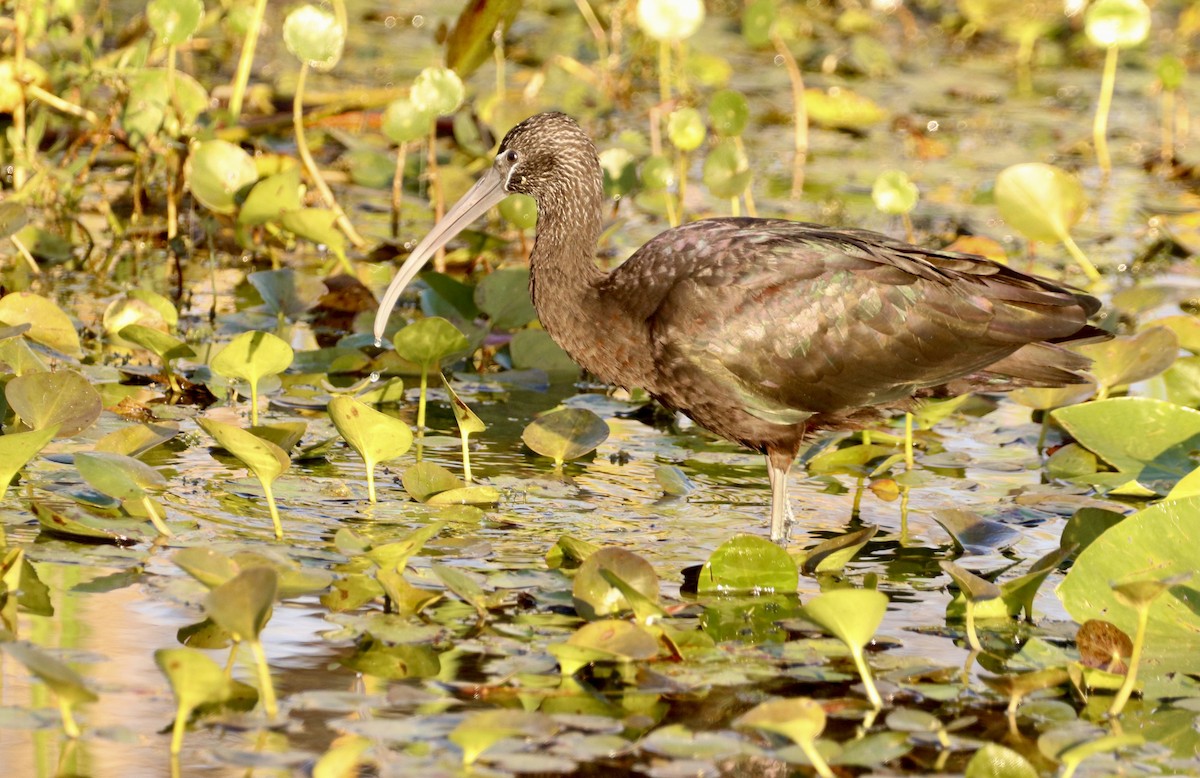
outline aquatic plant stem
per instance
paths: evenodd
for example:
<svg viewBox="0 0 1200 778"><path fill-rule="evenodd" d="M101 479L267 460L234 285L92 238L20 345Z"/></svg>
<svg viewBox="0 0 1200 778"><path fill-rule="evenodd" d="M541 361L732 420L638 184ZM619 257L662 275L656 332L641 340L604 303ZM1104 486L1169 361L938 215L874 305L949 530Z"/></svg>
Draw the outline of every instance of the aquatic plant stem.
<svg viewBox="0 0 1200 778"><path fill-rule="evenodd" d="M420 462L422 455L422 447L425 430L425 423L426 405L428 382L428 365L422 365L421 379L419 391L418 416L417 419L418 433L417 437L418 443L418 448L416 458Z"/></svg>
<svg viewBox="0 0 1200 778"><path fill-rule="evenodd" d="M464 473L463 476L464 483L469 484L472 482L472 475L470 463L469 446L469 433L465 432L460 429L463 464Z"/></svg>
<svg viewBox="0 0 1200 778"><path fill-rule="evenodd" d="M305 138L303 118L303 96L309 65L305 61L301 66L297 81L293 104L293 125L297 149L305 169L326 204L335 214L337 225L355 247L360 249L366 246L366 242L357 232L337 202L319 170L310 152Z"/></svg>
<svg viewBox="0 0 1200 778"><path fill-rule="evenodd" d="M368 460L364 457L368 489L369 502L373 504L377 503L377 496L375 486L374 472L375 462Z"/></svg>
<svg viewBox="0 0 1200 778"><path fill-rule="evenodd" d="M659 72L660 104L665 107L670 102L670 85L669 81L670 65L670 52L669 43L665 40L659 41L659 59L658 66Z"/></svg>
<svg viewBox="0 0 1200 778"><path fill-rule="evenodd" d="M868 698L875 709L879 710L883 708L883 701L874 683L870 668L865 659L863 647L847 644L866 691Z"/></svg>
<svg viewBox="0 0 1200 778"><path fill-rule="evenodd" d="M250 386L251 396L250 400L251 422L251 426L257 426L259 422L258 411L258 398L259 400L257 381L251 381Z"/></svg>
<svg viewBox="0 0 1200 778"><path fill-rule="evenodd" d="M983 650L976 630L974 616L974 604L972 600L966 597L965 591L964 596L966 613L965 617L966 627L966 634L969 646L974 653L979 653Z"/></svg>
<svg viewBox="0 0 1200 778"><path fill-rule="evenodd" d="M157 531L162 535L169 538L173 534L163 521L149 496L143 496L141 500L141 504L148 514L149 519Z"/></svg>
<svg viewBox="0 0 1200 778"><path fill-rule="evenodd" d="M177 705L175 719L172 729L172 737L170 747L170 752L173 758L180 753L187 722L187 716L182 705Z"/></svg>
<svg viewBox="0 0 1200 778"><path fill-rule="evenodd" d="M260 640L248 641L255 659L259 681L259 690L264 709L270 719L275 719L278 714L278 706L268 663Z"/></svg>
<svg viewBox="0 0 1200 778"><path fill-rule="evenodd" d="M1078 246L1073 239L1068 233L1064 232L1059 238L1068 252L1075 260L1088 279L1090 283L1094 283L1100 280L1101 276L1098 270L1090 260Z"/></svg>
<svg viewBox="0 0 1200 778"><path fill-rule="evenodd" d="M434 208L434 224L440 223L445 213L445 198L440 177L437 156L437 126L435 121L431 128L427 146L427 162L426 175ZM435 271L441 273L445 272L445 247L439 247L434 256L433 265Z"/></svg>
<svg viewBox="0 0 1200 778"><path fill-rule="evenodd" d="M793 125L793 138L794 152L792 176L791 199L797 199L802 196L808 147L808 120L805 99L805 87L802 74L797 62L783 39L776 33L772 33L771 40L778 54L783 61L791 83L794 108Z"/></svg>
<svg viewBox="0 0 1200 778"><path fill-rule="evenodd" d="M28 147L26 110L27 96L25 85L26 40L30 11L27 0L18 0L13 10L13 71L19 94L12 111L12 136L20 145L19 158L12 167L13 190L19 192L23 187L26 180L27 166L31 160L32 155Z"/></svg>
<svg viewBox="0 0 1200 778"><path fill-rule="evenodd" d="M1140 656L1144 645L1150 607L1151 602L1147 602L1136 609L1137 617L1137 623L1127 672L1123 683L1116 695L1108 711L1108 715L1112 717L1120 716L1136 684Z"/></svg>
<svg viewBox="0 0 1200 778"><path fill-rule="evenodd" d="M1119 48L1114 45L1107 48L1102 80L1101 90L1093 126L1093 140L1098 163L1102 173L1103 179L1106 183L1111 173L1111 160L1107 143L1107 124L1113 96Z"/></svg>
<svg viewBox="0 0 1200 778"><path fill-rule="evenodd" d="M71 703L59 694L57 701L60 712L63 730L67 737L74 739L79 737L81 733L73 714Z"/></svg>
<svg viewBox="0 0 1200 778"><path fill-rule="evenodd" d="M824 758L816 747L813 739L810 738L798 741L798 744L813 768L821 778L835 778L835 775Z"/></svg>
<svg viewBox="0 0 1200 778"><path fill-rule="evenodd" d="M232 125L237 125L239 121L256 47L265 13L267 0L256 0L251 18L246 31L236 71L229 105Z"/></svg>
<svg viewBox="0 0 1200 778"><path fill-rule="evenodd" d="M391 234L393 239L398 239L401 221L403 197L403 186L404 172L409 142L401 142L397 148L397 160L392 185L391 212Z"/></svg>
<svg viewBox="0 0 1200 778"><path fill-rule="evenodd" d="M905 417L905 450L904 448L906 470L911 470L915 467L914 447L913 430L914 418L912 412L906 412Z"/></svg>
<svg viewBox="0 0 1200 778"><path fill-rule="evenodd" d="M283 533L280 518L270 482L260 479L267 500L269 513L272 520L275 537L276 540L283 540Z"/></svg>

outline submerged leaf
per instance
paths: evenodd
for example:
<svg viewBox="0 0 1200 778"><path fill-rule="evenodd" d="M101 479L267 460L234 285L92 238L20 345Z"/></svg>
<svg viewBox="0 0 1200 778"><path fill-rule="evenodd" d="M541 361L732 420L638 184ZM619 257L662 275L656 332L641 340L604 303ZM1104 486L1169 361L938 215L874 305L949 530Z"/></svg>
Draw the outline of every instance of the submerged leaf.
<svg viewBox="0 0 1200 778"><path fill-rule="evenodd" d="M529 448L540 454L554 459L557 465L561 465L564 461L578 458L592 451L609 437L609 429L607 423L589 409L565 408L543 415L527 425L521 438Z"/></svg>

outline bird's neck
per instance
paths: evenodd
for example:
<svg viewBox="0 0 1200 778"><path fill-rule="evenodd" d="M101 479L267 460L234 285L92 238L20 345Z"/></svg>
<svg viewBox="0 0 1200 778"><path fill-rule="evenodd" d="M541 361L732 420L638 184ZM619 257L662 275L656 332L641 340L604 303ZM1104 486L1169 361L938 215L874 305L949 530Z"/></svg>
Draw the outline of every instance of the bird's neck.
<svg viewBox="0 0 1200 778"><path fill-rule="evenodd" d="M557 343L582 367L604 381L628 387L646 387L649 365L639 363L649 359L649 345L637 348L648 335L617 301L605 299L602 286L607 273L598 268L594 259L595 249L602 229L603 195L597 181L594 197L548 203L549 207L539 207L539 221L530 263L531 272L530 291L541 324Z"/></svg>

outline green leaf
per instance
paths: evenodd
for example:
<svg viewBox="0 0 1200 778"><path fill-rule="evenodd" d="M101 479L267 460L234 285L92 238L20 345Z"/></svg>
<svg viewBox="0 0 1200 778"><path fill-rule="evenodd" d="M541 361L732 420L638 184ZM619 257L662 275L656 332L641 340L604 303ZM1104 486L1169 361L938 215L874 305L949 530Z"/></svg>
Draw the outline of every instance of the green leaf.
<svg viewBox="0 0 1200 778"><path fill-rule="evenodd" d="M1131 384L1160 374L1172 365L1178 355L1179 343L1175 333L1164 327L1152 327L1130 336L1118 336L1102 343L1084 345L1074 348L1078 352L1094 361L1089 370L1106 392L1116 387Z"/></svg>
<svg viewBox="0 0 1200 778"><path fill-rule="evenodd" d="M176 565L210 589L216 588L235 577L239 571L238 565L229 557L203 546L195 546L179 550L171 559Z"/></svg>
<svg viewBox="0 0 1200 778"><path fill-rule="evenodd" d="M546 564L551 569L573 569L578 567L590 556L601 549L599 545L564 534L546 554Z"/></svg>
<svg viewBox="0 0 1200 778"><path fill-rule="evenodd" d="M23 334L26 338L77 359L83 356L78 335L71 320L61 308L49 299L30 292L13 292L0 299L0 324L13 327L28 324L30 328Z"/></svg>
<svg viewBox="0 0 1200 778"><path fill-rule="evenodd" d="M811 87L805 91L804 101L810 122L817 125L832 129L864 130L885 120L888 115L886 111L870 99L843 87L837 87L826 90Z"/></svg>
<svg viewBox="0 0 1200 778"><path fill-rule="evenodd" d="M242 570L238 575L213 589L206 596L204 606L207 615L214 623L231 633L234 639L240 641L256 641L271 615L279 578L273 568L262 566Z"/></svg>
<svg viewBox="0 0 1200 778"><path fill-rule="evenodd" d="M740 92L732 90L722 90L713 94L709 102L708 113L715 133L722 137L733 137L742 135L744 131L749 118L749 108L747 100Z"/></svg>
<svg viewBox="0 0 1200 778"><path fill-rule="evenodd" d="M22 641L0 642L1 648L23 664L27 670L48 686L56 696L70 704L95 702L100 698L88 687L84 678L65 663L49 655L33 644Z"/></svg>
<svg viewBox="0 0 1200 778"><path fill-rule="evenodd" d="M448 68L434 66L423 69L414 80L409 96L415 105L435 116L446 116L452 114L461 106L465 97L464 85L456 72Z"/></svg>
<svg viewBox="0 0 1200 778"><path fill-rule="evenodd" d="M1107 620L1131 635L1136 632L1136 614L1111 587L1111 583L1151 578L1159 579L1200 569L1200 544L1195 543L1195 518L1200 510L1200 498L1192 497L1145 508L1113 526L1079 554L1057 592L1068 612L1079 623L1092 619ZM1142 669L1142 677L1182 672L1192 673L1200 671L1200 594L1193 583L1176 583L1150 607Z"/></svg>
<svg viewBox="0 0 1200 778"><path fill-rule="evenodd" d="M1082 217L1087 205L1082 187L1077 179L1059 168L1043 163L1022 163L1005 169L997 176L994 189L994 197L1001 215L1008 224L1031 240L1065 242L1073 225Z"/></svg>
<svg viewBox="0 0 1200 778"><path fill-rule="evenodd" d="M723 199L730 199L741 195L746 189L752 177L752 172L745 154L731 139L723 139L711 150L705 159L703 170L703 181L714 196Z"/></svg>
<svg viewBox="0 0 1200 778"><path fill-rule="evenodd" d="M658 655L659 647L658 640L645 629L630 622L618 620L601 620L587 623L573 634L565 643L551 644L547 648L559 661L563 675L570 675L585 664L598 661L615 662L627 662L652 659Z"/></svg>
<svg viewBox="0 0 1200 778"><path fill-rule="evenodd" d="M824 592L806 603L802 609L802 616L836 637L848 646L861 648L869 643L881 623L888 604L887 596L873 589L838 589Z"/></svg>
<svg viewBox="0 0 1200 778"><path fill-rule="evenodd" d="M423 106L419 106L408 98L401 98L390 102L384 113L381 129L388 138L398 144L421 140L429 136L436 116Z"/></svg>
<svg viewBox="0 0 1200 778"><path fill-rule="evenodd" d="M242 462L262 481L269 483L288 469L290 465L290 460L285 452L277 445L261 438L246 430L205 417L197 417L196 422L216 440L218 444Z"/></svg>
<svg viewBox="0 0 1200 778"><path fill-rule="evenodd" d="M373 470L376 464L394 459L406 453L412 445L413 436L407 422L380 412L348 395L338 395L329 401L328 410L330 417L339 433L346 441L363 458L367 471L371 503L376 501Z"/></svg>
<svg viewBox="0 0 1200 778"><path fill-rule="evenodd" d="M16 474L57 435L58 427L53 425L48 427L27 432L10 433L0 436L0 497L3 497Z"/></svg>
<svg viewBox="0 0 1200 778"><path fill-rule="evenodd" d="M331 12L313 5L303 5L289 13L283 23L283 37L287 49L300 60L314 69L323 71L332 69L341 58L345 41L346 32Z"/></svg>
<svg viewBox="0 0 1200 778"><path fill-rule="evenodd" d="M806 574L838 572L860 552L878 531L878 526L870 525L860 530L836 536L806 550L801 567Z"/></svg>
<svg viewBox="0 0 1200 778"><path fill-rule="evenodd" d="M811 698L801 697L796 698L770 700L759 704L734 721L734 727L759 729L781 734L798 744L811 743L825 730L826 714L821 704Z"/></svg>
<svg viewBox="0 0 1200 778"><path fill-rule="evenodd" d="M469 714L450 732L448 739L463 750L462 759L464 765L472 765L484 751L496 743L508 738L519 735L526 738L549 739L561 728L552 718L544 714L517 710L488 710Z"/></svg>
<svg viewBox="0 0 1200 778"><path fill-rule="evenodd" d="M981 602L998 598L1002 595L999 586L951 562L943 560L938 564L954 581L958 586L961 593L969 602Z"/></svg>
<svg viewBox="0 0 1200 778"><path fill-rule="evenodd" d="M632 606L619 588L611 584L602 573L606 572L618 578L652 602L657 602L659 594L659 581L653 567L641 556L621 548L612 547L600 549L589 555L576 572L572 588L572 597L576 611L582 618L592 621L629 610Z"/></svg>
<svg viewBox="0 0 1200 778"><path fill-rule="evenodd" d="M485 0L481 2L465 3L454 25L446 39L446 65L463 77L468 76L488 60L494 48L493 35L499 30L501 35L509 28L523 4L523 0Z"/></svg>
<svg viewBox="0 0 1200 778"><path fill-rule="evenodd" d="M300 208L302 209L283 211L280 216L280 223L282 227L297 236L320 246L324 246L336 256L343 259L345 252L345 236L337 226L338 213L332 210L324 208Z"/></svg>
<svg viewBox="0 0 1200 778"><path fill-rule="evenodd" d="M90 542L102 542L120 545L132 545L142 538L131 527L100 518L86 512L72 504L63 504L32 500L28 503L43 531L52 535Z"/></svg>
<svg viewBox="0 0 1200 778"><path fill-rule="evenodd" d="M168 481L159 471L136 459L119 454L106 452L76 453L75 465L87 483L102 493L120 500L139 500L146 496L148 491L158 491L166 487Z"/></svg>
<svg viewBox="0 0 1200 778"><path fill-rule="evenodd" d="M670 141L675 147L684 152L690 152L700 147L706 137L706 129L704 121L699 111L694 108L684 107L672 111L667 118L667 134Z"/></svg>
<svg viewBox="0 0 1200 778"><path fill-rule="evenodd" d="M907 174L899 170L888 170L879 174L873 183L872 192L872 199L876 208L882 213L892 215L899 215L911 212L915 207L919 198L919 191L917 187L909 178Z"/></svg>
<svg viewBox="0 0 1200 778"><path fill-rule="evenodd" d="M538 316L529 296L529 272L527 268L507 268L492 272L483 279L476 288L474 297L476 305L489 319L493 329L504 330L515 330L525 326Z"/></svg>
<svg viewBox="0 0 1200 778"><path fill-rule="evenodd" d="M406 468L401 477L403 486L412 498L418 502L426 502L439 493L464 487L464 482L444 467L432 462L425 460Z"/></svg>
<svg viewBox="0 0 1200 778"><path fill-rule="evenodd" d="M185 179L192 194L200 203L215 213L222 214L233 213L236 207L236 198L242 190L247 189L257 181L258 173L253 158L238 145L219 139L212 139L193 144L184 169Z"/></svg>
<svg viewBox="0 0 1200 778"><path fill-rule="evenodd" d="M196 31L204 14L203 0L150 0L146 7L146 18L151 28L164 45L178 45L187 41Z"/></svg>
<svg viewBox="0 0 1200 778"><path fill-rule="evenodd" d="M587 409L565 408L548 413L536 419L525 427L521 438L529 448L542 455L554 459L557 466L561 466L564 461L578 458L592 451L608 438L609 430L607 423L593 412Z"/></svg>
<svg viewBox="0 0 1200 778"><path fill-rule="evenodd" d="M1038 772L1026 759L1017 752L995 743L987 743L974 754L965 769L965 778L1038 778Z"/></svg>
<svg viewBox="0 0 1200 778"><path fill-rule="evenodd" d="M272 222L281 221L286 212L302 210L301 189L301 171L299 165L294 165L282 171L258 181L249 191L238 212L237 221L241 226L252 226Z"/></svg>
<svg viewBox="0 0 1200 778"><path fill-rule="evenodd" d="M639 29L652 40L663 42L676 42L691 37L699 28L705 17L705 8L702 0L638 0L636 11L636 18Z"/></svg>
<svg viewBox="0 0 1200 778"><path fill-rule="evenodd" d="M553 377L562 376L577 377L580 371L579 367L565 351L555 343L548 333L539 329L526 329L517 331L510 342L509 347L514 369L541 369Z"/></svg>
<svg viewBox="0 0 1200 778"><path fill-rule="evenodd" d="M176 337L160 330L140 324L132 324L124 327L118 332L119 337L150 351L160 358L167 362L180 358L195 357L195 352L188 344Z"/></svg>
<svg viewBox="0 0 1200 778"><path fill-rule="evenodd" d="M398 331L393 338L393 344L398 355L402 358L428 369L435 369L444 361L452 357L462 355L470 349L470 345L465 335L446 319L439 317L426 317L410 324Z"/></svg>
<svg viewBox="0 0 1200 778"><path fill-rule="evenodd" d="M1085 16L1085 32L1089 40L1095 45L1102 48L1113 47L1126 48L1138 45L1145 41L1149 34L1151 23L1151 11L1142 0L1098 0L1089 7Z"/></svg>
<svg viewBox="0 0 1200 778"><path fill-rule="evenodd" d="M1191 456L1200 444L1200 411L1149 398L1124 397L1104 400L1055 410L1051 415L1072 437L1120 471L1120 482L1136 480L1138 484L1158 494L1165 494L1197 465ZM1102 482L1094 477L1081 476L1086 481Z"/></svg>
<svg viewBox="0 0 1200 778"><path fill-rule="evenodd" d="M703 566L697 585L697 590L700 594L759 593L777 592L790 594L796 592L799 581L799 572L795 563L784 549L762 537L744 534L735 536L725 542L713 552Z"/></svg>
<svg viewBox="0 0 1200 778"><path fill-rule="evenodd" d="M222 668L206 654L196 648L177 648L159 649L154 654L155 662L170 684L177 706L171 752L175 755L180 749L184 727L194 711L201 707L223 703L234 695L234 687Z"/></svg>
<svg viewBox="0 0 1200 778"><path fill-rule="evenodd" d="M86 378L73 371L63 370L51 373L32 373L13 378L5 386L5 395L9 405L27 426L35 430L57 427L56 438L71 437L88 428L100 417L103 405L101 396Z"/></svg>
<svg viewBox="0 0 1200 778"><path fill-rule="evenodd" d="M257 424L257 395L259 383L263 378L281 373L290 366L294 358L294 352L286 342L271 333L254 331L248 331L237 336L211 358L210 367L214 372L223 377L247 381L251 385L252 401L252 422Z"/></svg>

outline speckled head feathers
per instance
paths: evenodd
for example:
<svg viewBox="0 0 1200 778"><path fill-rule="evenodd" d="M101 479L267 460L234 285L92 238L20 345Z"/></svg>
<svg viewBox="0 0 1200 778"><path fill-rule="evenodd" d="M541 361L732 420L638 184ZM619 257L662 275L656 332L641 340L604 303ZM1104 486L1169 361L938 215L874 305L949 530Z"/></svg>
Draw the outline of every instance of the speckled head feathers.
<svg viewBox="0 0 1200 778"><path fill-rule="evenodd" d="M532 195L544 210L548 198L591 198L600 192L602 179L596 149L590 138L570 116L555 111L529 117L512 128L501 143L498 157L512 165L506 187L507 191Z"/></svg>

